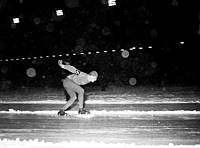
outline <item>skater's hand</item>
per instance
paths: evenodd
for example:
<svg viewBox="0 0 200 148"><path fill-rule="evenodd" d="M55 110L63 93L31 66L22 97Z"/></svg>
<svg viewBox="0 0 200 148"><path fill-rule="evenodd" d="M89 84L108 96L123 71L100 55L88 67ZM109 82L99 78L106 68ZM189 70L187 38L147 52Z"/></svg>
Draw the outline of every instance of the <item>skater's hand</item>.
<svg viewBox="0 0 200 148"><path fill-rule="evenodd" d="M61 65L59 66L64 65L70 65L70 63L62 60L58 60L58 65Z"/></svg>
<svg viewBox="0 0 200 148"><path fill-rule="evenodd" d="M62 60L58 60L58 65L62 65L63 60L62 62Z"/></svg>
<svg viewBox="0 0 200 148"><path fill-rule="evenodd" d="M66 65L64 65L62 60L58 60L58 65L62 68L66 67L64 66Z"/></svg>
<svg viewBox="0 0 200 148"><path fill-rule="evenodd" d="M62 60L58 60L58 64L62 69L64 65L62 64Z"/></svg>

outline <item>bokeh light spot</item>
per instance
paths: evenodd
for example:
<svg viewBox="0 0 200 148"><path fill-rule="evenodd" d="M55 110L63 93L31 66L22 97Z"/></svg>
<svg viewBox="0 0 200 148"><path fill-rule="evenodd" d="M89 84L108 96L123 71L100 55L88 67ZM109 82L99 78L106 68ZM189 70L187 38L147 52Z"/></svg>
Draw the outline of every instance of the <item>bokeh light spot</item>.
<svg viewBox="0 0 200 148"><path fill-rule="evenodd" d="M133 77L129 79L129 84L132 86L136 85L137 81L136 78Z"/></svg>
<svg viewBox="0 0 200 148"><path fill-rule="evenodd" d="M31 78L34 78L36 75L36 70L33 68L28 68L26 71L26 75Z"/></svg>
<svg viewBox="0 0 200 148"><path fill-rule="evenodd" d="M123 58L128 58L129 56L129 51L125 50L123 50L121 54Z"/></svg>

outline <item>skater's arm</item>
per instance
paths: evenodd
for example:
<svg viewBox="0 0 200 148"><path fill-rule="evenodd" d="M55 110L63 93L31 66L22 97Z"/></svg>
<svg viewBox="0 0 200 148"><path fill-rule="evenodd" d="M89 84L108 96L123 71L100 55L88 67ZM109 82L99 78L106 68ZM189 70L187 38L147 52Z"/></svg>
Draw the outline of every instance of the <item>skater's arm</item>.
<svg viewBox="0 0 200 148"><path fill-rule="evenodd" d="M58 64L58 65L62 68L71 72L78 75L79 73L80 75L80 71L76 68L73 66L72 66L68 63L63 64L61 59L60 61L59 59Z"/></svg>

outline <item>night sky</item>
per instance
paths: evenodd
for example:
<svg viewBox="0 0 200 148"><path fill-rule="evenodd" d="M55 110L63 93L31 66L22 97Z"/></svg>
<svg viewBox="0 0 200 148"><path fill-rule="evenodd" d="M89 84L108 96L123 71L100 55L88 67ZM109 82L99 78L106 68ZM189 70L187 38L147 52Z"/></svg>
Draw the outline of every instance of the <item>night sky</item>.
<svg viewBox="0 0 200 148"><path fill-rule="evenodd" d="M130 85L130 78L137 78L137 85L146 85L150 84L161 85L166 85L170 84L177 85L199 85L199 69L198 58L200 27L200 11L198 5L194 2L183 0L117 0L115 6L109 7L107 0L61 0L57 1L53 0L49 1L45 0L0 0L0 79L1 89L22 86L31 86L38 87L43 86L54 87L58 87L61 78L66 76L66 72L59 68L57 64L58 59L68 60L73 65L82 71L89 72L94 69L99 73L99 81L94 85L99 85L103 88L112 83L117 84ZM123 50L129 51L129 55L127 58L123 57ZM31 68L35 74L30 76L26 71ZM56 14L56 10L62 10L63 15L59 16ZM13 18L19 18L20 23L14 24Z"/></svg>

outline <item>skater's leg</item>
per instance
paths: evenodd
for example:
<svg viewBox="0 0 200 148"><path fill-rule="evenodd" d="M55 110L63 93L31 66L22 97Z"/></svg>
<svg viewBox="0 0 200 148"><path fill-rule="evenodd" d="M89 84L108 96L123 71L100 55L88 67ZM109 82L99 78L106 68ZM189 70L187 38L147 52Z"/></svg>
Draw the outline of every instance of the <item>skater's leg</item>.
<svg viewBox="0 0 200 148"><path fill-rule="evenodd" d="M63 86L65 89L67 93L70 97L66 104L62 107L62 110L66 110L73 104L76 99L76 94L74 88L74 83L70 80L67 79L63 81Z"/></svg>
<svg viewBox="0 0 200 148"><path fill-rule="evenodd" d="M63 86L66 91L70 97L66 104L59 110L58 115L62 116L66 115L65 110L66 110L73 104L76 99L76 94L74 90L73 92L73 82L70 80L66 79L64 80L63 81Z"/></svg>
<svg viewBox="0 0 200 148"><path fill-rule="evenodd" d="M84 100L84 89L80 86L72 82L70 85L70 90L69 93L68 91L69 89L66 89L68 93L70 96L70 98L71 100L71 96L75 95L71 92L77 93L78 95L79 104L79 108L83 108ZM69 86L69 85L67 86L68 88Z"/></svg>
<svg viewBox="0 0 200 148"><path fill-rule="evenodd" d="M79 108L83 108L84 100L84 89L83 88L79 86L77 89L78 96L79 104Z"/></svg>
<svg viewBox="0 0 200 148"><path fill-rule="evenodd" d="M73 86L72 84L70 88L74 90L73 91L77 93L78 94L78 98L79 102L78 101L79 105L79 109L78 113L81 114L89 114L90 112L84 109L84 89L80 86L74 83L73 82Z"/></svg>
<svg viewBox="0 0 200 148"><path fill-rule="evenodd" d="M64 89L65 100L67 101L71 98L70 97L65 88Z"/></svg>
<svg viewBox="0 0 200 148"><path fill-rule="evenodd" d="M73 104L76 99L76 93L78 94L79 106L79 113L82 114L89 113L89 111L84 110L84 89L80 86L76 84L70 80L69 79L65 79L63 82L63 85L70 97L69 101L66 104L66 105L61 109L66 110Z"/></svg>
<svg viewBox="0 0 200 148"><path fill-rule="evenodd" d="M69 93L70 98L67 102L61 109L63 110L67 110L75 101L77 97L76 96L75 92L71 91L72 90L67 90L68 95Z"/></svg>
<svg viewBox="0 0 200 148"><path fill-rule="evenodd" d="M77 89L79 104L79 109L78 113L81 114L90 114L90 112L88 110L84 109L84 89L83 88L79 86Z"/></svg>

